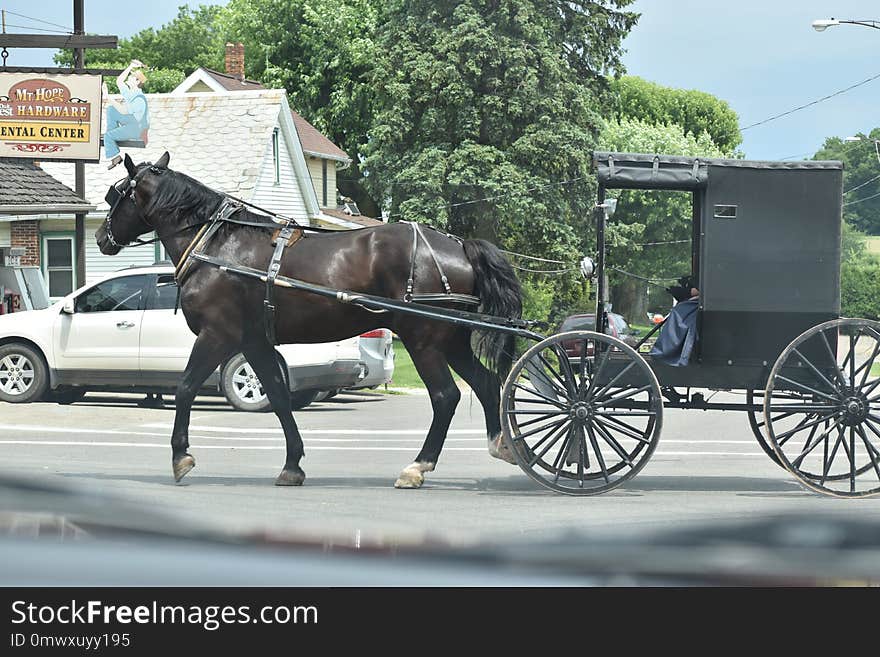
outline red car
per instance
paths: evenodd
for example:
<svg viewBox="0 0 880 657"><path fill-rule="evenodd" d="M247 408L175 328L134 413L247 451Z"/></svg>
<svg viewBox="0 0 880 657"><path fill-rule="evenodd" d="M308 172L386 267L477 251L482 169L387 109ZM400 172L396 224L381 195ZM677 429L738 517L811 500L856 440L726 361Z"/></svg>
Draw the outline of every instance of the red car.
<svg viewBox="0 0 880 657"><path fill-rule="evenodd" d="M605 333L619 339L629 346L635 348L639 340L637 330L631 328L623 317L617 313L607 312L608 324ZM578 330L595 330L595 313L572 315L566 318L559 327L559 333ZM563 347L569 357L581 357L581 347L583 343L578 341L563 341ZM592 345L588 343L587 356L592 355Z"/></svg>

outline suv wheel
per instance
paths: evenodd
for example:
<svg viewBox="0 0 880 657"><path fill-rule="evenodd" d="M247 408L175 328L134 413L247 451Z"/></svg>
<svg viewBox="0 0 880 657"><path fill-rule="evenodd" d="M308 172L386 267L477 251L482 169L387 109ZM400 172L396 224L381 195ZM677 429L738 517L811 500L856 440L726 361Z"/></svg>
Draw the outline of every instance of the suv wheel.
<svg viewBox="0 0 880 657"><path fill-rule="evenodd" d="M0 400L13 403L26 403L36 401L43 397L48 387L48 370L41 354L25 344L17 343L12 343L0 346Z"/></svg>
<svg viewBox="0 0 880 657"><path fill-rule="evenodd" d="M243 354L238 354L227 362L222 371L221 384L223 392L228 402L238 410L253 412L266 412L271 410L271 404L256 373ZM286 386L289 390L289 375L286 364L280 353L276 352L276 356ZM310 399L306 404L311 403Z"/></svg>

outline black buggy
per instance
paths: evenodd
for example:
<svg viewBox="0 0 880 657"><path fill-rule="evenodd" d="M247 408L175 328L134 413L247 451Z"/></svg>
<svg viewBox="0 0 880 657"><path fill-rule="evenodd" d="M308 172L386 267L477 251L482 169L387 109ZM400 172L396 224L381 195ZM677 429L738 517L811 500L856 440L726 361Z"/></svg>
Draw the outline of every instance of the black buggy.
<svg viewBox="0 0 880 657"><path fill-rule="evenodd" d="M840 317L840 285L842 166L840 162L770 162L597 152L592 161L598 177L596 281L598 285L596 327L604 327L605 226L608 219L606 192L613 189L676 190L692 193L692 275L700 291L697 319L698 342L686 367L667 366L599 330L556 334L537 343L515 363L502 393L504 435L522 470L544 486L566 494L585 495L607 492L639 473L657 446L664 407L746 411L754 435L767 454L811 490L843 497L861 497L880 493L880 361L880 322Z"/></svg>

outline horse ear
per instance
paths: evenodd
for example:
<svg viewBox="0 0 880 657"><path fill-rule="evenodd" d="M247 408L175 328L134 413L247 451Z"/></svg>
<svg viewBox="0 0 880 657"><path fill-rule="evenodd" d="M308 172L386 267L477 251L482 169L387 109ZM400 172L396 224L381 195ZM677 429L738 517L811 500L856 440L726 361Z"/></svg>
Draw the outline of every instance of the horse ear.
<svg viewBox="0 0 880 657"><path fill-rule="evenodd" d="M129 176L132 180L136 176L137 170L136 166L128 154L125 154L124 161L124 165Z"/></svg>
<svg viewBox="0 0 880 657"><path fill-rule="evenodd" d="M154 165L160 168L167 168L168 164L170 160L170 154L166 151Z"/></svg>

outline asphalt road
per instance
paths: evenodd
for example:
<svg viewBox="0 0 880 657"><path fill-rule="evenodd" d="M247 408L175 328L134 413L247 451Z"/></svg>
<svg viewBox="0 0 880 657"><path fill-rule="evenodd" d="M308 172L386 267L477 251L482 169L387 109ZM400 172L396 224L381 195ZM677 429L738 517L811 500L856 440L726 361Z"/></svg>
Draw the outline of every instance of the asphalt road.
<svg viewBox="0 0 880 657"><path fill-rule="evenodd" d="M306 446L306 485L301 488L279 488L272 485L284 459L283 437L274 415L237 412L215 399L200 399L193 411L190 437L197 466L179 486L171 478L169 437L174 408L142 409L132 403L140 397L90 395L72 407L53 404L13 405L0 403L0 469L39 480L58 480L126 499L151 512L169 514L188 523L238 532L258 532L347 542L439 540L458 544L482 540L539 539L572 529L599 534L667 528L717 520L734 520L787 511L849 514L880 521L880 499L846 500L827 498L805 490L763 453L750 433L745 414L666 410L660 444L649 465L633 480L604 496L577 498L560 496L539 487L516 467L491 458L487 452L480 406L469 393L463 396L439 466L421 490L397 490L392 487L399 470L415 458L430 420L430 402L425 395L344 394L296 413Z"/></svg>

